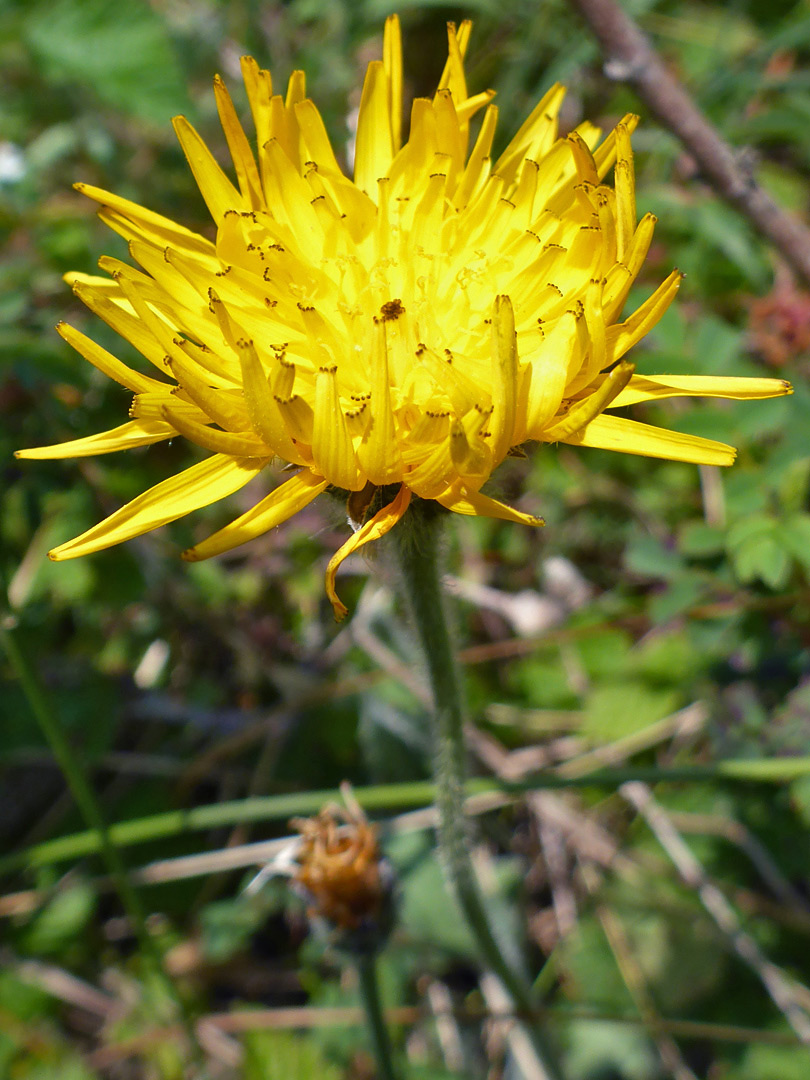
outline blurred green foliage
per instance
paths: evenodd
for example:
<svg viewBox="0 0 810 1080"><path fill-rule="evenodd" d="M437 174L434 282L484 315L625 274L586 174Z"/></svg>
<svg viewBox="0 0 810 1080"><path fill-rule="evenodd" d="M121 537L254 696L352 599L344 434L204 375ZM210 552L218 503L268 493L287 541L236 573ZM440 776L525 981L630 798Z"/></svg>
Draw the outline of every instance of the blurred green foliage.
<svg viewBox="0 0 810 1080"><path fill-rule="evenodd" d="M370 582L362 561L347 569L344 587L365 633L334 627L322 590L323 562L343 538L342 509L319 503L274 534L220 562L184 566L176 553L232 512L216 506L157 534L87 559L53 565L44 552L188 461L184 447L172 444L82 462L14 462L13 449L74 437L121 423L127 397L68 349L51 328L65 318L115 352L124 346L72 298L61 274L127 251L69 185L76 179L100 185L208 233L204 207L171 133L170 115L184 111L222 153L209 78L220 70L244 107L235 72L240 53L253 52L281 83L299 66L339 145L368 59L377 52L388 0L268 3L249 0L0 0L0 63L5 91L0 130L0 567L11 623L89 770L111 821L260 794L423 779L429 772L430 734L418 699L394 679L374 677L381 655L414 670L415 653L388 591L385 555L377 555ZM454 520L451 535L454 574L510 597L541 594L551 557L568 559L591 587L591 598L554 632L527 646L503 612L461 600L458 640L466 646L518 640L518 647L468 665L470 711L491 746L526 752L573 737L579 753L638 736L633 762L649 766L807 753L810 716L809 294L792 286L748 224L714 197L674 138L644 115L636 136L639 206L660 218L639 299L675 264L687 272L681 298L634 355L640 371L787 376L795 396L768 402L650 404L634 416L736 444L740 459L730 472L547 446L503 465L493 487L548 521L542 533L484 520ZM555 930L554 891L532 814L522 805L486 817L498 919L524 927L527 965L535 974L550 951L551 1004L570 1080L656 1080L666 1074L600 914L605 905L619 921L654 1006L665 1017L761 1029L763 1039L675 1038L694 1075L725 1080L789 1080L807 1076L807 1050L793 1045L784 1019L649 834L617 796L585 792L564 800L609 835L642 872L631 880L607 869L595 893L584 888L567 856L577 915L562 940ZM3 908L0 990L0 1076L86 1080L114 1074L88 1050L144 1035L163 1008L93 859L6 878L2 891L41 890L34 907ZM792 0L627 0L632 11L719 129L749 157L761 182L792 211L808 214L810 5ZM356 1000L334 953L306 935L301 905L276 881L257 898L242 896L240 874L222 873L151 886L144 893L186 998L200 1012L252 1006L350 1004ZM668 785L657 791L768 957L808 983L810 783L788 786ZM594 43L562 0L476 0L461 8L425 1L402 8L409 92L428 93L443 65L445 19L476 19L468 66L471 87L498 89L501 140L508 138L551 81L567 82L566 125L587 117L608 126L640 102L604 77ZM401 881L401 917L385 956L386 1003L418 1004L430 979L444 979L457 1006L481 1007L470 942L446 894L428 832L388 844ZM82 827L11 671L0 664L0 834L18 848ZM222 1064L222 1075L252 1077L367 1077L369 1060L360 1027L306 1032L256 1030L239 1039L243 1064ZM135 864L282 834L285 826L270 823L146 843L125 854ZM35 962L94 984L130 1010L116 1019L65 1002ZM417 1040L395 1033L412 1077L448 1077L435 1031L425 1023ZM140 1059L144 1077L179 1077L183 1064L171 1042L157 1040ZM654 725L697 700L707 708L703 726L655 741ZM461 1026L466 1075L485 1075L484 1056L471 1025ZM776 868L777 886L738 838L747 829Z"/></svg>

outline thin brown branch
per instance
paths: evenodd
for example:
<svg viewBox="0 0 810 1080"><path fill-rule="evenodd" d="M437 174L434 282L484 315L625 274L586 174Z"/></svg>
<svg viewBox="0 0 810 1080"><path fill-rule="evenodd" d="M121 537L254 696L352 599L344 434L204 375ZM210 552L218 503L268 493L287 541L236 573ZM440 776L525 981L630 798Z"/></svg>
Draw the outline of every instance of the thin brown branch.
<svg viewBox="0 0 810 1080"><path fill-rule="evenodd" d="M645 35L615 0L571 0L598 40L604 57L604 71L609 78L629 83L662 125L676 135L698 164L703 174L718 194L748 219L758 232L776 248L793 271L810 284L810 229L776 204L756 181L739 153L721 137L652 47Z"/></svg>

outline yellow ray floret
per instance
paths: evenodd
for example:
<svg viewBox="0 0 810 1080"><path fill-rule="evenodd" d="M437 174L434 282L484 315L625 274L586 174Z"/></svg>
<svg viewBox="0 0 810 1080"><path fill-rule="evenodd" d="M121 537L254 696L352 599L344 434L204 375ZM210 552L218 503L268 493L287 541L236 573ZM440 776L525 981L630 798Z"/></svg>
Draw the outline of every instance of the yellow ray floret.
<svg viewBox="0 0 810 1080"><path fill-rule="evenodd" d="M328 563L325 588L338 618L347 612L335 591L335 576L343 558L396 526L415 498L435 500L450 511L540 525L542 519L497 501L480 490L503 459L525 440L596 447L679 461L729 466L736 451L722 443L658 428L605 411L672 396L767 398L791 392L782 380L636 374L626 355L658 322L677 294L681 276L676 270L636 309L621 320L622 309L650 245L655 218L637 219L631 137L638 118L627 115L605 139L587 122L561 139L556 122L565 90L552 86L493 165L491 154L498 114L489 91L469 95L463 66L472 25L448 26L448 57L434 96L412 102L408 140L403 144L403 63L399 20L393 15L385 23L382 60L369 64L360 103L352 178L343 170L300 71L293 72L285 95L275 93L270 73L244 57L242 70L256 136L255 153L223 81L217 76L213 91L234 170L232 179L185 117L175 118L175 131L217 229L214 242L128 200L84 184L77 188L99 204L101 218L126 239L139 269L110 258L99 263L108 276L68 275L76 294L144 357L144 371L129 366L74 329L60 324L59 332L88 361L135 394L129 421L112 430L55 446L19 451L20 457L47 458L99 454L180 436L213 455L144 493L50 556L59 560L93 552L147 532L235 492L275 462L300 467L240 517L184 554L190 560L207 558L247 542L290 518L327 488L346 492L355 531ZM483 108L483 119L470 149L470 119Z"/></svg>

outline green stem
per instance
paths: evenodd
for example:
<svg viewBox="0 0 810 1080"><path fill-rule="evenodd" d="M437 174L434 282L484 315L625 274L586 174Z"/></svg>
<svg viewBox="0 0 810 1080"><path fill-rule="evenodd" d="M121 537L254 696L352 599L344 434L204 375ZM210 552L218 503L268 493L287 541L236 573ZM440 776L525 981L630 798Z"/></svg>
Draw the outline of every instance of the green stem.
<svg viewBox="0 0 810 1080"><path fill-rule="evenodd" d="M393 1063L393 1057L390 1037L385 1021L382 1007L377 974L377 962L376 953L372 952L358 958L357 965L361 997L368 1024L369 1032L378 1069L378 1080L397 1080L397 1076Z"/></svg>
<svg viewBox="0 0 810 1080"><path fill-rule="evenodd" d="M714 783L718 782L783 784L810 774L810 757L749 760L729 760L703 765L685 765L668 768L656 766L632 766L598 769L584 776L571 777L552 774L531 775L520 781L504 781L492 778L477 777L466 781L464 787L465 797L500 792L515 796L537 790L590 789L613 791L625 782L635 780L651 784L666 783ZM118 848L177 837L199 831L242 823L284 821L292 817L317 813L322 806L340 799L339 789L326 789L236 800L188 809L168 811L112 824L108 828L109 839ZM96 831L87 830L42 842L0 858L0 876L22 868L45 866L98 853L102 849ZM434 804L436 787L430 782L417 781L354 788L354 793L364 810L389 812Z"/></svg>
<svg viewBox="0 0 810 1080"><path fill-rule="evenodd" d="M10 663L21 685L25 698L47 741L81 813L97 840L99 849L149 968L162 985L164 991L176 1004L187 1030L192 1050L196 1053L197 1044L192 1021L173 983L165 973L161 951L147 928L145 910L136 891L129 880L124 862L111 837L99 803L82 767L38 682L35 672L17 641L10 627L0 622L0 639Z"/></svg>
<svg viewBox="0 0 810 1080"><path fill-rule="evenodd" d="M483 961L500 980L512 998L518 1012L531 1014L536 1004L525 976L508 962L493 932L470 856L471 830L464 808L465 784L464 714L460 681L443 601L439 556L441 516L415 515L421 508L417 506L412 512L414 519L411 530L400 528L391 535L398 541L397 551L406 594L411 606L415 626L425 659L433 695L436 725L435 776L439 850L456 897L478 945ZM561 1074L540 1028L534 1027L531 1034L545 1080L559 1080Z"/></svg>

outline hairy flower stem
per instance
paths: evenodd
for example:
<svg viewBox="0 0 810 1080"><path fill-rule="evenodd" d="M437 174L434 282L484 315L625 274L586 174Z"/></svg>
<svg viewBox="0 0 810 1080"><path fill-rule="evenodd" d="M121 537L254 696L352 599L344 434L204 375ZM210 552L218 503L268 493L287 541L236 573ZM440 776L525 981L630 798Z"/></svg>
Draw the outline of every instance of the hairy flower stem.
<svg viewBox="0 0 810 1080"><path fill-rule="evenodd" d="M382 1008L377 971L377 952L371 952L358 957L357 966L361 998L367 1021L378 1071L378 1080L399 1080L394 1067L391 1043Z"/></svg>
<svg viewBox="0 0 810 1080"><path fill-rule="evenodd" d="M9 627L0 623L0 642L19 681L31 712L35 717L87 825L94 830L99 842L99 850L140 946L145 964L152 975L161 985L164 993L175 1005L187 1034L192 1053L199 1062L201 1057L192 1019L174 984L164 970L162 952L146 926L146 914L139 897L128 877L125 865L118 849L112 841L101 807L81 764L39 684L36 673Z"/></svg>
<svg viewBox="0 0 810 1080"><path fill-rule="evenodd" d="M472 831L464 809L465 754L463 728L464 720L461 686L442 594L439 546L442 516L434 512L420 515L418 506L412 512L411 529L401 526L393 531L403 583L428 670L435 710L435 775L439 849L449 881L486 965L502 982L520 1013L531 1014L537 1007L528 981L506 958L493 932L470 856ZM531 1029L532 1039L542 1072L542 1080L561 1080L561 1073L542 1033L533 1025Z"/></svg>

